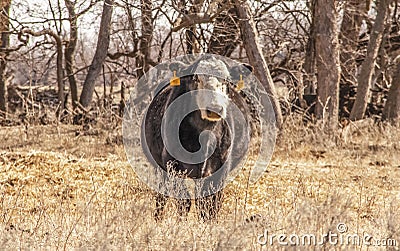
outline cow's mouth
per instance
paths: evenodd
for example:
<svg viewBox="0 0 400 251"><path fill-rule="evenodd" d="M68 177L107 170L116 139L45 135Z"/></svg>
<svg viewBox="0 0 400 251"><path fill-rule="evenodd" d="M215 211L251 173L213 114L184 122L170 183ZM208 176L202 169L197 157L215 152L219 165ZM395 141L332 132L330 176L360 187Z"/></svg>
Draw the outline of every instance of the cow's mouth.
<svg viewBox="0 0 400 251"><path fill-rule="evenodd" d="M206 116L204 116L205 118L206 119L210 121L217 121L221 120L221 116L218 113L208 110L205 111L206 115L205 113Z"/></svg>

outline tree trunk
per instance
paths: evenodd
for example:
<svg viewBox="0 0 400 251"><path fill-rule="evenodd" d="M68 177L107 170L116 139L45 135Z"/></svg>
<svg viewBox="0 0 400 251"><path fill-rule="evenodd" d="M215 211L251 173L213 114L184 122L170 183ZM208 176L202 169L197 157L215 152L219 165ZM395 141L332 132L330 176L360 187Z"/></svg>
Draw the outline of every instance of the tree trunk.
<svg viewBox="0 0 400 251"><path fill-rule="evenodd" d="M310 3L311 20L310 29L307 42L305 55L304 66L305 73L303 77L303 82L305 87L304 94L309 95L313 95L316 93L316 89L315 82L316 82L315 75L315 20L315 1L317 0L311 0ZM300 100L302 100L302 97L300 97Z"/></svg>
<svg viewBox="0 0 400 251"><path fill-rule="evenodd" d="M243 2L239 0L236 0L236 7L238 11L238 15L240 20L240 28L244 45L248 59L252 63L255 70L255 74L268 93L275 113L276 123L277 127L280 128L282 127L283 119L281 111L279 102L276 94L274 84L269 71L268 66L262 54L262 50L259 45L258 40L258 34L247 2Z"/></svg>
<svg viewBox="0 0 400 251"><path fill-rule="evenodd" d="M150 68L150 53L153 30L152 6L152 0L141 0L141 20L142 24L141 29L141 36L139 42L140 43L139 50L139 54L136 58L136 66L137 68L136 73L138 79L142 77Z"/></svg>
<svg viewBox="0 0 400 251"><path fill-rule="evenodd" d="M388 96L383 113L383 119L386 120L399 123L400 115L400 62L398 62L395 70L393 76L392 82L389 91Z"/></svg>
<svg viewBox="0 0 400 251"><path fill-rule="evenodd" d="M340 73L340 65L338 37L337 13L335 4L335 0L317 0L315 7L315 42L316 54L317 76L317 81L318 85L317 90L318 100L316 106L316 115L318 119L328 120L329 128L334 129L338 126L339 89Z"/></svg>
<svg viewBox="0 0 400 251"><path fill-rule="evenodd" d="M71 94L73 110L77 107L78 99L78 94L77 85L75 77L73 73L74 63L74 55L76 48L78 39L78 35L77 16L76 16L74 3L69 0L64 0L68 11L69 16L70 30L70 37L64 52L65 58L65 67L68 78Z"/></svg>
<svg viewBox="0 0 400 251"><path fill-rule="evenodd" d="M356 61L356 55L359 37L360 29L362 23L365 6L365 2L357 0L350 0L345 3L345 7L344 12L340 35L341 47L341 51L340 55L341 65L342 72L346 82L356 83L356 72L357 68Z"/></svg>
<svg viewBox="0 0 400 251"><path fill-rule="evenodd" d="M110 41L110 32L111 20L113 8L114 0L105 0L104 2L102 15L101 18L100 28L98 38L96 49L94 57L90 66L85 80L80 98L80 104L84 107L88 107L92 100L93 94L95 87L95 82L101 70L103 64L106 58L109 45Z"/></svg>
<svg viewBox="0 0 400 251"><path fill-rule="evenodd" d="M5 53L0 53L0 117L6 117L7 111L7 86L5 72L6 67L7 59L6 60L7 53L3 52ZM9 45L9 17L8 19L10 4L11 6L11 0L1 2L0 7L0 27L1 41L0 48L7 48Z"/></svg>
<svg viewBox="0 0 400 251"><path fill-rule="evenodd" d="M200 53L200 46L197 40L196 35L196 24L194 24L190 26L185 28L186 52L187 54L191 54ZM192 5L189 10L185 9L187 2L184 0L181 3L184 15L193 14L193 13L198 14L200 9L201 9L202 1L196 0L192 1Z"/></svg>
<svg viewBox="0 0 400 251"><path fill-rule="evenodd" d="M63 51L61 38L57 36L56 40L57 50L56 67L57 65L57 74L58 94L58 98L59 106L56 112L57 116L59 116L64 110L65 103L64 82L63 60Z"/></svg>
<svg viewBox="0 0 400 251"><path fill-rule="evenodd" d="M189 54L200 53L199 49L200 50L196 36L196 25L191 26L193 27L189 27L185 29L186 50L186 53Z"/></svg>
<svg viewBox="0 0 400 251"><path fill-rule="evenodd" d="M377 15L370 35L370 39L367 50L367 54L361 66L360 73L358 77L358 84L356 98L355 102L350 115L350 120L358 120L363 118L366 110L367 104L369 99L371 82L375 64L376 59L378 54L382 39L385 26L385 20L387 16L390 0L380 0L378 4Z"/></svg>
<svg viewBox="0 0 400 251"><path fill-rule="evenodd" d="M57 77L58 93L58 98L59 106L56 112L57 116L61 113L59 112L64 110L65 103L64 82L63 61L63 54L62 41L59 35L53 31L49 29L36 32L29 29L26 29L22 30L23 35L24 33L29 34L36 37L46 35L53 37L56 43L56 50L57 54L56 61L57 74L56 72Z"/></svg>

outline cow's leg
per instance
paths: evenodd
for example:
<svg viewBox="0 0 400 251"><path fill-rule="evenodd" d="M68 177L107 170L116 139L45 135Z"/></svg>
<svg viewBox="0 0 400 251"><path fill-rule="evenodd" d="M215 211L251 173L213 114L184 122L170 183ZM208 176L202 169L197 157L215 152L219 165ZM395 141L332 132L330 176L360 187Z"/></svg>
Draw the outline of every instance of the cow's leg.
<svg viewBox="0 0 400 251"><path fill-rule="evenodd" d="M223 199L223 190L219 191L214 194L201 198L197 198L196 201L196 207L200 218L204 221L209 221L217 218L217 215L221 207Z"/></svg>
<svg viewBox="0 0 400 251"><path fill-rule="evenodd" d="M154 214L154 217L156 221L160 221L163 217L164 213L164 208L166 204L167 200L167 197L162 194L158 193L157 192L156 199L156 206Z"/></svg>
<svg viewBox="0 0 400 251"><path fill-rule="evenodd" d="M163 155L163 160L168 176L169 177L164 180L166 188L172 197L176 198L176 203L179 216L186 217L189 211L190 211L191 203L190 195L188 191L187 187L184 181L187 175L185 167L181 163L170 156L168 152L164 148Z"/></svg>
<svg viewBox="0 0 400 251"><path fill-rule="evenodd" d="M186 217L190 210L191 206L191 201L189 192L184 180L185 175L179 175L178 173L178 177L182 179L179 180L175 180L174 189L174 190L176 201L177 208L179 216L184 217Z"/></svg>
<svg viewBox="0 0 400 251"><path fill-rule="evenodd" d="M207 221L215 219L221 207L223 199L223 192L222 190L226 176L225 172L221 173L215 174L214 173L212 179L206 179L200 182L196 183L196 206L198 213L200 217L203 221ZM203 169L206 174L211 171L215 171L215 167L221 167L223 164L220 159L216 158L212 158L204 163Z"/></svg>

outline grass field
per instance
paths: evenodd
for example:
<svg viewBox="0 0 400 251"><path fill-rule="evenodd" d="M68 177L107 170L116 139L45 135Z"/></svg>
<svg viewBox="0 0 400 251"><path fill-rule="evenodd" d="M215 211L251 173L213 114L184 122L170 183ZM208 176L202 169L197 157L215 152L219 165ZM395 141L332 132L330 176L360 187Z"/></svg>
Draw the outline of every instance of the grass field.
<svg viewBox="0 0 400 251"><path fill-rule="evenodd" d="M152 216L154 205L153 192L140 182L127 161L121 140L119 127L111 129L98 125L83 132L81 126L52 125L25 127L0 127L0 249L102 249L167 250L335 250L400 250L400 129L386 125L377 125L367 121L348 126L335 135L329 135L322 132L315 126L304 126L300 120L289 118L276 146L272 160L266 172L256 184L248 184L248 169L244 169L240 174L225 190L225 199L218 221L203 223L198 220L194 207L186 220L177 215L173 201L169 201L166 218L157 224ZM369 246L365 242L358 245L348 244L338 241L336 245L322 235L330 233L338 234L341 230L343 239L353 238L357 235L369 242L375 245ZM326 240L324 245L282 245L286 242L296 241L296 234L300 240L307 235L315 235L317 241Z"/></svg>

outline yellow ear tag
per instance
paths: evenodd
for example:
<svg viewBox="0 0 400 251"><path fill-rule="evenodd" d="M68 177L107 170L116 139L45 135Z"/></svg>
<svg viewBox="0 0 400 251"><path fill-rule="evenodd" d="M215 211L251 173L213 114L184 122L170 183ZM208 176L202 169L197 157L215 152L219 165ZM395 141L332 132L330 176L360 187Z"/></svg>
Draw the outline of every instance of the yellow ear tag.
<svg viewBox="0 0 400 251"><path fill-rule="evenodd" d="M180 78L176 76L176 71L173 71L173 76L170 80L170 86L180 86Z"/></svg>
<svg viewBox="0 0 400 251"><path fill-rule="evenodd" d="M244 82L242 78L242 75L240 75L240 80L237 82L236 91L239 91L243 89L244 87Z"/></svg>

